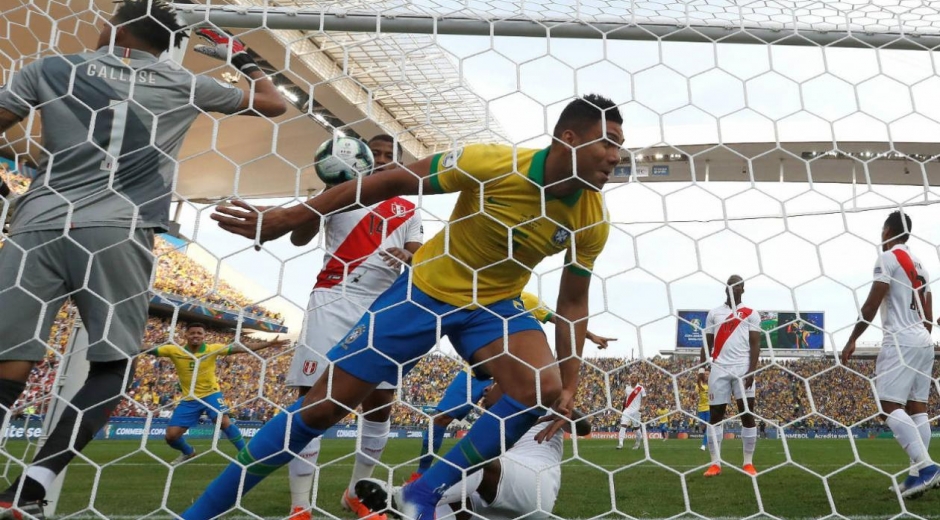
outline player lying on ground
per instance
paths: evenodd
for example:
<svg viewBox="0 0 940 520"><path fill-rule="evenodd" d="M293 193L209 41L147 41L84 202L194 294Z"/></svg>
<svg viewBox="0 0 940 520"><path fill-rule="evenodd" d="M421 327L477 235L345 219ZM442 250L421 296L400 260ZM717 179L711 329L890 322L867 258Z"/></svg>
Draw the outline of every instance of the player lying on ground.
<svg viewBox="0 0 940 520"><path fill-rule="evenodd" d="M461 370L446 388L440 402L434 407L439 413L434 416L431 426L432 430L431 435L424 429L418 469L409 477L409 482L415 480L430 468L441 446L447 429L452 422L465 419L482 397L485 391L492 383L492 379L488 377L478 377L473 370ZM537 320L543 324L547 322L556 323L557 318L553 312L543 305L538 296L528 292L522 292L521 299L526 310L530 311ZM615 338L601 337L588 330L585 338L596 344L600 350L606 349Z"/></svg>
<svg viewBox="0 0 940 520"><path fill-rule="evenodd" d="M562 430L547 438L541 434L551 425L547 421L536 424L510 449L500 457L485 464L482 470L472 473L443 492L437 507L437 518L453 517L459 520L482 518L490 520L510 520L520 518L550 518L561 484L561 467L564 450L564 435ZM401 511L397 505L402 491L400 487L392 488L390 509L388 488L383 480L365 479L356 484L359 495L364 503L374 512ZM503 396L498 383L487 387L483 397L483 407L488 410ZM585 436L591 433L590 421L574 411L573 415L576 436ZM570 433L570 425L563 428Z"/></svg>
<svg viewBox="0 0 940 520"><path fill-rule="evenodd" d="M631 383L631 388L624 402L619 431L618 434L618 444L616 449L622 449L624 441L626 437L628 429L632 429L634 434L635 442L633 448L635 450L639 449L641 445L643 437L643 428L641 416L642 406L642 401L647 395L646 389L641 385L638 377L634 375L630 377Z"/></svg>
<svg viewBox="0 0 940 520"><path fill-rule="evenodd" d="M291 341L278 339L265 342L250 342L243 345L205 344L206 326L196 322L187 324L185 335L186 344L182 347L174 344L167 344L145 351L150 355L169 358L174 365L183 395L171 417L166 430L165 439L168 445L182 454L171 463L178 465L196 456L196 450L183 438L188 429L198 424L203 412L214 424L221 413L220 430L239 451L246 446L240 431L230 417L216 374L216 364L219 357L223 356L255 352L272 347L281 347L289 345Z"/></svg>
<svg viewBox="0 0 940 520"><path fill-rule="evenodd" d="M707 433L712 464L705 473L705 478L721 475L721 447L723 436L723 422L728 404L734 399L741 413L743 451L744 455L743 471L754 477L758 472L752 463L757 441L757 427L755 415L755 372L759 362L761 328L759 313L743 305L741 299L744 293L744 281L739 275L732 275L727 282L727 298L724 304L710 311L706 320L706 347L701 352L700 360L704 364L709 353L711 367L708 381L709 395L709 425Z"/></svg>
<svg viewBox="0 0 940 520"><path fill-rule="evenodd" d="M212 41L212 46L199 48L206 54L227 58L253 81L252 93L188 71L159 57L172 46L180 46L184 30L169 5L161 0L125 0L102 26L94 52L47 56L25 65L0 92L0 134L38 109L41 118L43 158L28 191L19 197L10 224L10 235L0 252L0 410L8 411L24 389L33 366L46 356L49 332L59 309L68 297L75 303L88 334L89 375L23 477L0 495L0 509L16 505L20 512L39 514L40 506L55 478L104 425L133 375L133 359L139 352L146 325L154 258L152 252L155 233L167 231L178 154L190 125L204 111L278 116L287 108L278 90L245 52L245 48L210 30L196 31Z"/></svg>
<svg viewBox="0 0 940 520"><path fill-rule="evenodd" d="M287 379L288 386L297 388L302 399L313 385L329 368L328 352L346 336L380 294L392 284L423 242L423 229L420 213L413 203L401 197L394 197L376 205L331 215L323 219L324 265L317 278L309 299L302 341L294 352ZM358 517L384 520L384 515L374 515L359 501L355 493L355 482L371 476L385 449L391 425L391 412L396 393L396 385L384 381L363 401L359 424L359 441L350 482L340 501L343 508L354 512ZM309 520L316 465L320 450L320 438L316 437L289 464L291 499L291 520ZM394 139L385 133L369 139L368 145L373 154L376 173L394 167ZM294 245L306 245L321 231L318 225L295 230L290 237Z"/></svg>
<svg viewBox="0 0 940 520"><path fill-rule="evenodd" d="M366 206L400 195L460 192L449 226L417 251L412 268L375 301L369 312L330 353L331 372L318 380L305 398L271 420L183 516L188 519L211 518L231 509L241 491L246 492L354 409L383 381L396 382L446 335L462 358L491 374L504 390L504 396L440 462L403 490L403 513L414 520L432 520L441 492L461 479L465 470L500 456L503 445L510 447L551 407L560 417L543 432L547 439L569 420L579 379L580 361L587 324L591 271L608 238L609 226L600 192L620 158L623 138L620 113L613 101L593 94L570 102L560 115L549 149L527 150L498 145L473 145L399 168L346 183L292 208L260 208L264 215L240 201L237 208L219 207L213 217L223 229L263 242L319 221L321 216L360 205ZM567 250L557 301L556 360L538 321L523 309L519 297L533 270L544 258Z"/></svg>
<svg viewBox="0 0 940 520"><path fill-rule="evenodd" d="M876 361L876 392L885 421L910 459L909 475L897 489L904 498L917 498L926 491L940 484L940 469L931 459L928 451L931 439L930 420L927 409L934 363L934 350L930 332L932 327L932 295L929 284L929 274L907 245L912 225L910 216L897 211L890 214L883 225L881 236L882 252L875 264L873 275L874 281L861 310L861 316L842 352L842 363L847 364L856 348L856 343L880 310L884 335L881 348Z"/></svg>

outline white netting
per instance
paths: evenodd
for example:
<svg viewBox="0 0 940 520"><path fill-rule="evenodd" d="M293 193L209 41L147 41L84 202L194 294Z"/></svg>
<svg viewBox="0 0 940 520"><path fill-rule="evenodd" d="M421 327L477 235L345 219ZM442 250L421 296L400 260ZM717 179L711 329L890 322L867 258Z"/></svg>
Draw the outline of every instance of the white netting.
<svg viewBox="0 0 940 520"><path fill-rule="evenodd" d="M590 416L594 434L567 445L560 460L561 486L552 513L559 518L767 517L938 518L938 492L907 501L887 487L907 474L909 460L880 420L874 385L878 322L861 339L858 359L845 366L837 360L868 293L886 215L901 207L915 220L911 247L929 273L940 273L935 185L940 183L940 82L934 50L940 43L940 5L922 1L701 1L257 2L241 0L228 4L176 5L183 20L210 23L239 35L288 101L286 115L254 118L200 113L175 160L171 235L157 236L148 320L142 348L186 343L186 322L209 321L206 344L251 344L249 338L301 337L309 294L329 243L322 236L300 249L281 239L255 251L250 242L224 233L208 218L215 202L237 198L290 207L323 188L313 171L315 148L336 131L367 138L388 132L403 146L404 164L478 142L545 148L560 111L575 96L595 92L612 98L624 116L622 160L604 191L612 231L592 276L590 331L617 339L604 351L588 341L576 406ZM183 392L172 363L143 355L112 418L67 472L61 492L51 492L56 515L132 518L182 513L236 453L211 421L189 429L197 457L179 466L162 436ZM740 416L728 411L723 476L705 481L709 457L699 449L705 424L697 417L697 351L687 348L705 311L721 304L729 275L741 274L748 289L743 301L761 313L766 336L777 348L764 351L758 374L756 480L736 470L741 466ZM91 49L114 6L105 2L0 1L0 55L5 85L34 60ZM88 341L72 333L77 311L73 300L45 302L44 312L57 314L49 338L29 332L50 346L5 422L3 477L12 482L33 458L40 433L50 434L52 395L72 395L84 378L58 371ZM375 476L399 484L417 464L419 442L448 383L464 366L445 339L403 381L391 414L393 434ZM294 345L221 359L217 369L222 391L246 438L296 398L287 381ZM15 204L31 183L50 183L38 166L45 151L39 114L49 103L39 104L3 135L0 176L15 194L4 198L0 218L8 223ZM355 460L356 414L351 414L324 440L316 471L311 512L317 518L350 517L339 505ZM286 517L292 503L285 470L245 497L236 516ZM647 388L640 415L648 440L637 450L615 451L622 410L635 380ZM171 57L192 73L245 85L233 68L192 52L195 38ZM454 196L409 197L422 211L425 239L446 230ZM538 266L527 288L554 308L564 261L558 256ZM31 291L23 276L35 265L23 258L16 273L0 273L0 292ZM931 422L940 416L935 370L927 410ZM821 326L801 337L786 313ZM483 413L477 407L466 419L449 425L448 439ZM69 234L75 256L98 254ZM511 484L520 491L534 490L531 475ZM22 248L4 230L2 249ZM94 124L74 142L94 139ZM74 76L59 99L73 96ZM90 110L106 121L109 106Z"/></svg>

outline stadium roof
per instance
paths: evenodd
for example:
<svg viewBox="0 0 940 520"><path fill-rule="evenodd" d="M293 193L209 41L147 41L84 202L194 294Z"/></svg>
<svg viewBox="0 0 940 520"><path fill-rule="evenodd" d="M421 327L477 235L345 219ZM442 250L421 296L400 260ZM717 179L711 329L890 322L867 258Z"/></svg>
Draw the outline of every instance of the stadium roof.
<svg viewBox="0 0 940 520"><path fill-rule="evenodd" d="M406 161L461 144L493 140L509 142L484 102L465 84L455 60L433 42L432 36L417 34L382 34L288 30L246 30L239 35L292 84L304 89L323 110L345 124L341 127L366 137L384 132L398 135L406 149ZM931 159L936 143L844 142L843 136L830 142L776 143L782 136L770 135L767 143L673 146L655 144L643 149L631 142L632 156L624 159L640 173L649 172L641 181L805 181L824 182L927 185L940 184L937 161ZM312 169L315 146L330 136L328 127L321 121L293 107L273 125L264 119L199 117L183 147L177 193L190 201L216 200L234 195L246 198L303 197L322 188ZM43 55L54 38L59 53L79 52L96 39L95 17L91 11L77 11L79 3L52 4L43 12L25 0L0 0L6 24L0 50L14 61ZM460 12L447 10L457 4L409 2L408 7L426 15L443 14L484 18L483 4L473 3ZM184 52L183 64L189 69L221 78L232 70L194 52ZM808 156L804 153L834 151L873 152L873 156ZM314 9L322 4L306 0L291 0L267 5ZM667 137L671 143L690 142L679 136L633 128L627 133ZM15 151L36 158L39 147L19 141ZM107 13L114 7L109 0L95 0L96 7ZM370 7L374 13L386 4L359 2L350 6ZM917 161L889 155L894 153L918 154ZM261 0L232 0L246 7ZM38 124L33 124L32 133L38 135ZM7 136L16 140L15 130ZM340 3L331 2L333 11Z"/></svg>

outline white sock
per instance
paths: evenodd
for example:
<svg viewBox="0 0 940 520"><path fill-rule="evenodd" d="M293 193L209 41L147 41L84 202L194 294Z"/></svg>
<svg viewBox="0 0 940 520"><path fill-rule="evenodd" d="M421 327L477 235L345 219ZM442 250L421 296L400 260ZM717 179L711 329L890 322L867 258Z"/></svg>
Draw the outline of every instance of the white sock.
<svg viewBox="0 0 940 520"><path fill-rule="evenodd" d="M302 507L308 510L311 506L310 498L312 494L316 465L320 450L320 437L313 439L289 464L289 479L292 507Z"/></svg>
<svg viewBox="0 0 940 520"><path fill-rule="evenodd" d="M928 460L930 460L929 450L931 438L931 429L928 413L920 413L910 416L917 428L924 446L925 452L927 455ZM919 471L915 467L912 460L912 465L911 474L915 476L919 476Z"/></svg>
<svg viewBox="0 0 940 520"><path fill-rule="evenodd" d="M621 447L623 446L624 440L626 436L626 431L627 431L625 427L621 427L619 430L618 437L618 446Z"/></svg>
<svg viewBox="0 0 940 520"><path fill-rule="evenodd" d="M356 453L356 458L350 482L348 488L349 497L356 497L354 486L359 480L371 477L375 466L379 461L386 446L390 430L390 421L380 422L369 421L365 419L360 419L360 446Z"/></svg>
<svg viewBox="0 0 940 520"><path fill-rule="evenodd" d="M56 473L49 469L44 467L34 465L29 467L26 472L26 476L33 479L43 486L44 490L48 491L57 477Z"/></svg>
<svg viewBox="0 0 940 520"><path fill-rule="evenodd" d="M461 504L465 503L465 498L469 503L469 497L475 493L482 481L483 475L483 471L476 471L460 481L456 484L446 489L439 500L439 504L452 504L457 503Z"/></svg>
<svg viewBox="0 0 940 520"><path fill-rule="evenodd" d="M723 424L710 425L708 427L708 442L711 459L712 464L719 464L720 460L721 444L723 436Z"/></svg>
<svg viewBox="0 0 940 520"><path fill-rule="evenodd" d="M756 448L758 432L756 427L749 428L742 428L743 455L744 461L744 465L753 464L753 456Z"/></svg>
<svg viewBox="0 0 940 520"><path fill-rule="evenodd" d="M643 432L642 427L640 428L635 428L634 430L635 446L639 446L641 444L643 437Z"/></svg>
<svg viewBox="0 0 940 520"><path fill-rule="evenodd" d="M902 409L897 409L888 415L886 423L892 431L896 439L912 461L912 466L918 470L930 464L930 459L925 449L919 430L915 425L911 417Z"/></svg>

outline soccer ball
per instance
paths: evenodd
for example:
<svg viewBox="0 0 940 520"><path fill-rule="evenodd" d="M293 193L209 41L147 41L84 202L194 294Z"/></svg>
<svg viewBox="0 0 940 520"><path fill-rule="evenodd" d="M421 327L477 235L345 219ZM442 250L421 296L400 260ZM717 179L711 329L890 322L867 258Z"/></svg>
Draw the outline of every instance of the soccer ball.
<svg viewBox="0 0 940 520"><path fill-rule="evenodd" d="M327 185L334 185L363 176L371 174L374 167L374 157L366 143L354 137L342 136L327 140L320 145L315 156L315 170L319 178Z"/></svg>

